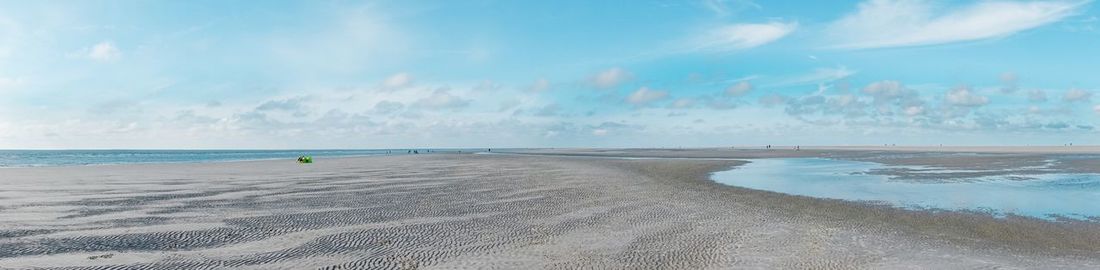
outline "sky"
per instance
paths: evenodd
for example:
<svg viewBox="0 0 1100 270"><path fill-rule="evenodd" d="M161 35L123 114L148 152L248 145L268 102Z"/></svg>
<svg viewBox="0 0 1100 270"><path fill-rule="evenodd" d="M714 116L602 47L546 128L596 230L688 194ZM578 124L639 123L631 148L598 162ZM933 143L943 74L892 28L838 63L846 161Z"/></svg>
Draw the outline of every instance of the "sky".
<svg viewBox="0 0 1100 270"><path fill-rule="evenodd" d="M468 147L698 147L764 145L1029 145L1100 144L1100 11L1092 1L937 1L915 0L816 1L685 0L548 1L0 1L0 149L228 149Z"/></svg>

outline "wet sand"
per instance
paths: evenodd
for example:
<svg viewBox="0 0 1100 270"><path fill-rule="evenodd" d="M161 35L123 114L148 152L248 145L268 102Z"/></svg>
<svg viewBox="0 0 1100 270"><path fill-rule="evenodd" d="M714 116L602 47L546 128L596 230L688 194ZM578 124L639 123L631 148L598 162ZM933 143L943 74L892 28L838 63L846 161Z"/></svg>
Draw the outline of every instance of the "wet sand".
<svg viewBox="0 0 1100 270"><path fill-rule="evenodd" d="M709 181L709 173L745 163L739 159L806 156L870 160L931 166L1009 167L1039 162L1053 169L1072 171L1096 170L1095 159L1066 157L1056 153L942 155L881 150L827 150L780 151L720 149L664 150L573 150L549 149L502 155L444 154L328 159L304 166L289 161L3 169L0 184L0 268L217 269L493 268L516 269L545 268L769 268L1077 268L1100 268L1100 228L1095 222L1069 221L1052 222L1022 217L997 218L979 213L912 211L858 203L800 197L726 186ZM618 159L613 156L673 158Z"/></svg>

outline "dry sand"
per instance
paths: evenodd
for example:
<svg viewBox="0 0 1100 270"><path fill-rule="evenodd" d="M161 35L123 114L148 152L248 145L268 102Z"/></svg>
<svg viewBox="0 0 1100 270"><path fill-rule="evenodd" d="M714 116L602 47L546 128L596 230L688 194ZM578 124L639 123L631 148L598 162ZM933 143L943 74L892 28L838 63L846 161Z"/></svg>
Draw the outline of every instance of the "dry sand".
<svg viewBox="0 0 1100 270"><path fill-rule="evenodd" d="M258 269L441 268L622 268L811 268L834 269L861 268L1099 268L1100 264L1100 228L1091 222L1050 222L1020 217L997 218L975 213L933 213L838 201L799 197L725 186L709 181L709 173L744 163L735 159L770 157L815 156L943 166L964 163L970 166L1016 166L1060 158L1047 153L950 156L945 163L934 155L876 151L829 150L779 151L715 149L675 150L573 150L530 150L521 155L445 154L329 159L306 165L277 161L7 169L0 172L0 268L67 267L103 269L197 269L246 268ZM1059 169L1087 171L1096 167L1092 158L1074 162L1058 162ZM667 157L660 159L622 159L593 156Z"/></svg>

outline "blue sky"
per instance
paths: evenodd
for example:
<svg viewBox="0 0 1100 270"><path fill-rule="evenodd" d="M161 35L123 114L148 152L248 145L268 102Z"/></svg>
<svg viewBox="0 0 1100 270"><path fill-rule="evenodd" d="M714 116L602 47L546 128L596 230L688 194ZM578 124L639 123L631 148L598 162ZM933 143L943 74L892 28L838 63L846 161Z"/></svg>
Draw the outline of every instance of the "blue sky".
<svg viewBox="0 0 1100 270"><path fill-rule="evenodd" d="M0 148L357 148L408 147L682 147L773 144L778 145L1051 145L1100 143L1100 14L1092 1L934 1L912 0L829 1L750 1L746 0L640 1L211 1L0 1Z"/></svg>

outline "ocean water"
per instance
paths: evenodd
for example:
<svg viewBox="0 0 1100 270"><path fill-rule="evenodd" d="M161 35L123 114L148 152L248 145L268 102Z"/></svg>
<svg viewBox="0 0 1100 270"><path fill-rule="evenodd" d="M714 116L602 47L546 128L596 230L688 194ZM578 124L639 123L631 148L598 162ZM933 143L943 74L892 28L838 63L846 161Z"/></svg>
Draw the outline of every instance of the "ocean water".
<svg viewBox="0 0 1100 270"><path fill-rule="evenodd" d="M916 209L964 210L985 212L997 215L1012 214L1047 219L1052 219L1058 216L1082 220L1100 216L1100 175L1055 173L1030 175L1007 175L928 181L915 181L903 180L884 175L868 174L874 170L886 168L909 168L902 166L888 166L877 163L815 158L787 158L783 159L759 159L735 169L715 173L711 178L720 183L753 189L814 197L883 203L902 208Z"/></svg>
<svg viewBox="0 0 1100 270"><path fill-rule="evenodd" d="M0 168L7 167L33 167L66 166L147 163L186 163L228 161L282 159L294 160L301 155L310 155L317 159L328 157L364 156L394 154L405 154L407 149L368 149L366 150L0 150Z"/></svg>

